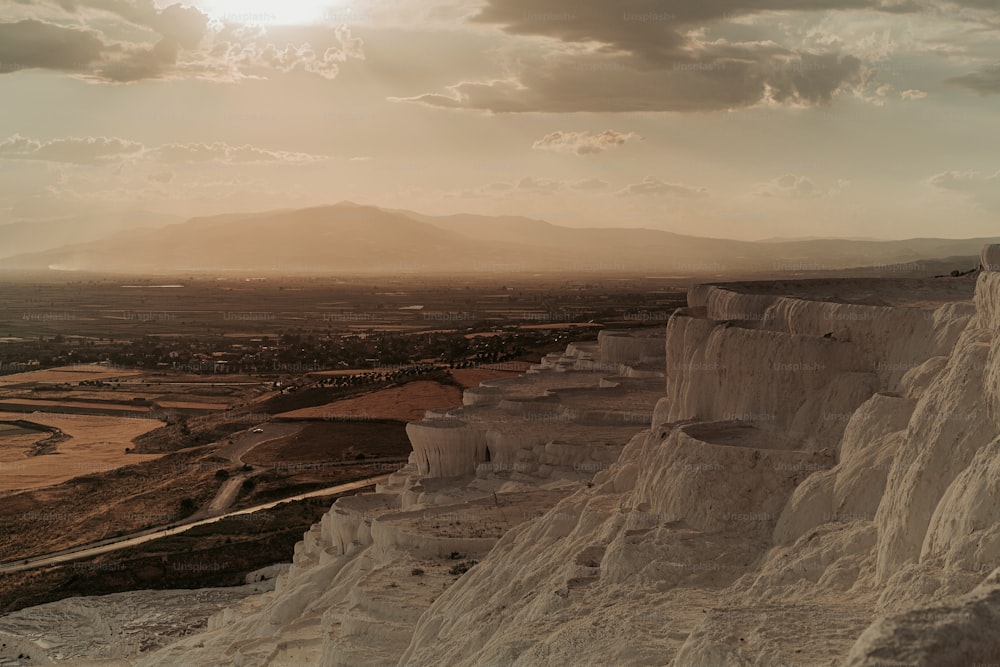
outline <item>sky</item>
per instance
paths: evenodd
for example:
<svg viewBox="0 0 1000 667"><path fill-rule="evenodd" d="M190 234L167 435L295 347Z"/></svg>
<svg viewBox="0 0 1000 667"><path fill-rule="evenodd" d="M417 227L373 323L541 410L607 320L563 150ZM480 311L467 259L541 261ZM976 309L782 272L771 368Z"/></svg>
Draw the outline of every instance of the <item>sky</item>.
<svg viewBox="0 0 1000 667"><path fill-rule="evenodd" d="M687 234L744 239L823 237L882 238L987 236L1000 233L1000 6L997 0L574 0L192 0L188 5L159 0L0 0L0 223L144 210L181 216L305 207L347 201L433 213L524 214L571 226L646 227Z"/></svg>

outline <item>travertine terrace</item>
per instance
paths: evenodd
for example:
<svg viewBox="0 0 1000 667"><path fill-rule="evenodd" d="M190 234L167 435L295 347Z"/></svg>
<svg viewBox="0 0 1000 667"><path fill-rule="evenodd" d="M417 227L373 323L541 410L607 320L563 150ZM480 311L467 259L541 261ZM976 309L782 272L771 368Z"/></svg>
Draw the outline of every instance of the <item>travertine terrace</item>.
<svg viewBox="0 0 1000 667"><path fill-rule="evenodd" d="M294 563L271 593L248 598L212 618L208 629L139 660L140 665L619 665L970 665L1000 660L995 620L1000 616L1000 495L1000 247L983 251L983 271L961 278L867 281L838 280L701 285L690 290L689 303L663 329L629 333L604 332L594 344L573 344L518 378L492 381L465 392L462 406L431 412L408 429L414 449L409 465L373 494L340 499L295 549Z"/></svg>

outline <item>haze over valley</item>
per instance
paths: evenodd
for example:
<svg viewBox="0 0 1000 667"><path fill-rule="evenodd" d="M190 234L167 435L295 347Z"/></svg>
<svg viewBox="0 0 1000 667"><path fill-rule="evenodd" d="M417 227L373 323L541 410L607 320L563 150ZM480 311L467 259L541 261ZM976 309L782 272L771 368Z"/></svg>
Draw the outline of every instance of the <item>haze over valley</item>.
<svg viewBox="0 0 1000 667"><path fill-rule="evenodd" d="M1000 80L1000 3L986 0L0 0L0 667L887 667L985 667L1000 664Z"/></svg>

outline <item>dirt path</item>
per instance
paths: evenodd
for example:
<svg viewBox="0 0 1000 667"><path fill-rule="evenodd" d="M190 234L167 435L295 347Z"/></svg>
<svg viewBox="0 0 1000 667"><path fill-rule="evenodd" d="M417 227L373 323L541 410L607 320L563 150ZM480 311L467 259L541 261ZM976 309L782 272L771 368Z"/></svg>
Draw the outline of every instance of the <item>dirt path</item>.
<svg viewBox="0 0 1000 667"><path fill-rule="evenodd" d="M216 454L237 465L244 465L242 457L259 445L297 434L304 426L300 424L284 423L286 424L263 424L252 427L249 432L245 432L234 442L219 449ZM217 515L228 509L235 501L245 480L266 472L265 468L252 467L253 469L241 472L225 481L220 487L212 500L192 515L191 519L196 520ZM257 428L263 429L263 433L252 433Z"/></svg>
<svg viewBox="0 0 1000 667"><path fill-rule="evenodd" d="M232 443L222 447L217 451L217 455L229 459L233 464L243 465L242 457L257 446L268 442L296 434L303 428L303 424L287 423L262 423L251 428ZM252 433L253 428L263 428L263 433Z"/></svg>
<svg viewBox="0 0 1000 667"><path fill-rule="evenodd" d="M200 520L189 519L167 527L156 528L62 551L12 562L0 564L0 574L17 572L75 561L140 545L153 540L182 533L194 527L217 522L226 518L270 509L284 503L315 497L319 497L361 489L388 480L389 474L326 488Z"/></svg>

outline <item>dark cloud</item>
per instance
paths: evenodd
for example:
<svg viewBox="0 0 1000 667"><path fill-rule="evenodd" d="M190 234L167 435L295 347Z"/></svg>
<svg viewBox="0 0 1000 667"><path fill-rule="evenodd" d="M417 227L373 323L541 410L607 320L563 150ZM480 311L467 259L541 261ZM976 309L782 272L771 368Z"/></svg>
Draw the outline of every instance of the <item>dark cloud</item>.
<svg viewBox="0 0 1000 667"><path fill-rule="evenodd" d="M197 8L175 3L160 9L152 0L0 0L32 8L28 11L63 21L90 22L94 29L74 29L35 19L0 25L0 74L28 68L42 68L69 71L96 81L122 83L153 79L189 77L205 80L235 81L250 77L265 77L276 72L305 71L331 80L338 75L341 64L349 60L364 58L363 43L344 26L316 28L317 43L324 45L315 48L308 43L275 45L267 41L265 31L230 24L210 26L211 18Z"/></svg>
<svg viewBox="0 0 1000 667"><path fill-rule="evenodd" d="M82 9L98 10L112 14L125 21L134 25L152 30L162 38L169 40L186 49L195 49L206 33L209 20L208 16L196 8L178 3L174 3L160 10L152 0L61 0L51 3L27 0L19 4L40 6L48 4L56 5L68 13L78 13Z"/></svg>
<svg viewBox="0 0 1000 667"><path fill-rule="evenodd" d="M140 47L131 49L125 56L98 69L98 76L104 80L123 83L141 80L161 78L171 71L177 60L178 50L177 44L164 38L151 47Z"/></svg>
<svg viewBox="0 0 1000 667"><path fill-rule="evenodd" d="M607 45L611 49L633 53L654 61L698 61L697 56L684 52L691 44L690 29L712 22L772 11L879 10L896 12L914 8L911 3L902 3L889 0L757 0L753 2L737 0L621 0L614 2L603 0L490 0L473 21L502 25L506 33L552 37L570 43L584 43L595 42Z"/></svg>
<svg viewBox="0 0 1000 667"><path fill-rule="evenodd" d="M67 71L78 70L99 61L106 46L98 33L88 30L65 27L33 19L28 19L11 23L0 23L0 72L9 73L20 69L43 68Z"/></svg>
<svg viewBox="0 0 1000 667"><path fill-rule="evenodd" d="M631 56L601 56L593 54L584 58L561 56L522 61L523 65L516 78L479 82L466 82L452 86L447 94L427 94L405 99L440 107L478 109L497 112L650 111L701 111L740 108L768 101L814 105L827 103L839 91L863 85L866 80L861 61L853 56L802 54L770 55L768 46L761 49L746 47L741 57L709 58L701 62L687 62L661 68L638 67Z"/></svg>
<svg viewBox="0 0 1000 667"><path fill-rule="evenodd" d="M979 71L950 79L949 82L962 86L973 91L984 95L995 94L1000 94L1000 62L983 68Z"/></svg>
<svg viewBox="0 0 1000 667"><path fill-rule="evenodd" d="M944 4L974 9L984 10L1000 14L1000 5L994 0L947 0Z"/></svg>
<svg viewBox="0 0 1000 667"><path fill-rule="evenodd" d="M522 56L514 74L491 81L468 81L451 86L447 92L425 94L406 99L441 107L478 109L499 112L537 111L552 112L587 111L696 111L738 108L769 102L812 106L828 103L839 92L864 86L869 79L859 58L837 52L799 52L776 43L766 28L756 29L760 36L740 42L706 34L701 30L748 14L772 11L864 10L885 11L912 11L912 5L891 0L763 0L749 4L742 0L626 0L614 3L598 0L490 0L474 20L499 25L510 34L552 37L551 50L546 56Z"/></svg>

